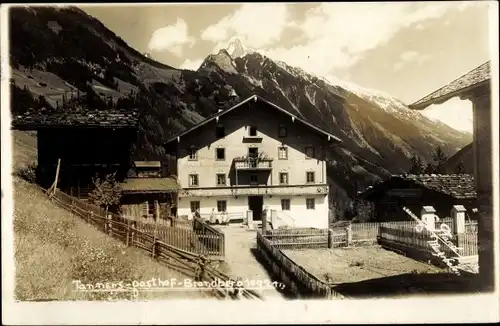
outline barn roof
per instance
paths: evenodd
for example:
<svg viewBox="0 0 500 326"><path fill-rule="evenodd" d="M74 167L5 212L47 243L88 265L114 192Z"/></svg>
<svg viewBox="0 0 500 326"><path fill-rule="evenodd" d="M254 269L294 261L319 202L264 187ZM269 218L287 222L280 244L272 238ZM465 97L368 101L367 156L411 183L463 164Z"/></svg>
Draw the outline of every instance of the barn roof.
<svg viewBox="0 0 500 326"><path fill-rule="evenodd" d="M136 168L160 168L161 166L161 162L159 161L134 161L134 164Z"/></svg>
<svg viewBox="0 0 500 326"><path fill-rule="evenodd" d="M253 100L254 102L260 101L267 104L272 108L284 113L289 116L293 119L307 126L317 132L327 136L329 140L339 143L342 141L339 138L328 132L316 126L297 116L278 106L258 95L255 94L235 105L231 107L221 111L211 116L174 137L173 137L165 142L165 145L174 141L178 140L178 139L210 122L215 120L220 117L234 110L243 106L243 104L247 103Z"/></svg>
<svg viewBox="0 0 500 326"><path fill-rule="evenodd" d="M409 107L413 109L423 109L433 104L440 104L454 97L459 96L476 88L489 83L491 78L490 67L490 60L463 75L444 86L412 104Z"/></svg>
<svg viewBox="0 0 500 326"><path fill-rule="evenodd" d="M359 198L370 200L372 197L382 193L392 188L402 188L402 185L410 186L411 185L420 187L429 190L441 193L457 199L476 199L476 187L473 175L467 174L452 174L448 175L440 174L420 174L422 175L406 174L408 175L393 176L387 180L370 187L358 195Z"/></svg>
<svg viewBox="0 0 500 326"><path fill-rule="evenodd" d="M137 110L75 110L77 111L53 112L42 111L32 112L28 112L22 115L12 116L12 128L22 130L34 130L42 128L73 127L81 128L90 127L115 128L136 128L139 120L139 115Z"/></svg>
<svg viewBox="0 0 500 326"><path fill-rule="evenodd" d="M125 193L165 193L176 192L178 188L177 181L175 178L131 178L126 180L121 184L122 192Z"/></svg>

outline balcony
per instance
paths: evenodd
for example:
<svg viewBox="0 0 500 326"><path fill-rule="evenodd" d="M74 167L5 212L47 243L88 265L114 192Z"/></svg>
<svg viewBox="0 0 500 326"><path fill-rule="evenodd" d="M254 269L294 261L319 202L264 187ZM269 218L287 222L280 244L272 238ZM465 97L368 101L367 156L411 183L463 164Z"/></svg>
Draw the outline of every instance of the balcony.
<svg viewBox="0 0 500 326"><path fill-rule="evenodd" d="M239 157L234 159L235 167L236 170L272 170L272 163L273 159L269 157L257 157L247 156L245 157Z"/></svg>
<svg viewBox="0 0 500 326"><path fill-rule="evenodd" d="M221 187L199 188L187 188L179 190L179 197L205 197L251 195L281 195L285 196L306 195L327 195L329 190L329 186L325 184L313 184L309 185L288 185L266 186L262 185L256 186L243 186Z"/></svg>

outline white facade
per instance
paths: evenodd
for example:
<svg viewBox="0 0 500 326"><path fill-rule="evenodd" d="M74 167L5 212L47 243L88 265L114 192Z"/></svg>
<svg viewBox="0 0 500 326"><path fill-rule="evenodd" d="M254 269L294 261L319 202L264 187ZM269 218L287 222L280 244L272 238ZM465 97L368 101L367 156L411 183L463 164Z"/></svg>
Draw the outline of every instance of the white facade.
<svg viewBox="0 0 500 326"><path fill-rule="evenodd" d="M264 213L273 226L328 228L329 213L326 156L335 137L303 122L260 101L252 101L238 109L222 114L215 119L207 120L199 126L173 140L176 144L177 170L178 182L181 188L178 198L177 215L191 218L198 208L202 218L225 211L231 220L246 220L248 212L252 211L254 220L260 220ZM242 158L246 160L254 152L264 154L262 164L250 167L240 164ZM223 137L219 134L220 128L224 128Z"/></svg>
<svg viewBox="0 0 500 326"><path fill-rule="evenodd" d="M310 227L323 229L328 228L328 211L329 207L328 200L328 195L306 196L308 195L292 196L275 196L263 196L263 209L268 212L268 221L273 222L273 227L276 228L284 226L297 228ZM249 209L248 202L248 196L229 197L227 196L218 196L214 197L184 197L179 199L178 206L178 215L187 217L192 220L191 202L200 202L200 214L204 217L209 216L213 209L218 215L217 201L226 201L228 216L233 220L246 219L246 213ZM290 210L282 210L282 199L289 200L290 206ZM314 209L308 209L306 203L306 199L314 199ZM277 211L277 220L272 220L270 211Z"/></svg>

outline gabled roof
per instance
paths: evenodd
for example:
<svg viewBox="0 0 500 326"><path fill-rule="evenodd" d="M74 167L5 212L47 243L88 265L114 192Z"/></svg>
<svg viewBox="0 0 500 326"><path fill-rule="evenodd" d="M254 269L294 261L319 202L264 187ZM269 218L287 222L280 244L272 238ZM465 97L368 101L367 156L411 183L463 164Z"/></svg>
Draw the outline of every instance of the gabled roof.
<svg viewBox="0 0 500 326"><path fill-rule="evenodd" d="M292 114L286 110L278 106L258 95L255 94L235 105L227 109L221 111L211 116L204 120L165 142L165 145L174 141L181 137L186 135L208 123L215 120L220 117L236 109L253 100L255 102L259 101L263 102L267 104L271 107L289 116L293 119L307 126L315 131L324 135L328 137L328 139L339 143L342 142L339 138L324 130L314 125L299 117Z"/></svg>
<svg viewBox="0 0 500 326"><path fill-rule="evenodd" d="M76 110L74 111L64 111L48 112L42 111L38 112L26 112L25 114L12 117L12 128L23 130L34 130L42 128L69 127L87 128L90 127L115 128L137 128L139 120L139 115L137 110L104 110L100 111L94 110Z"/></svg>
<svg viewBox="0 0 500 326"><path fill-rule="evenodd" d="M440 104L454 97L459 96L476 88L489 83L491 78L490 69L490 60L463 75L414 103L409 106L412 109L423 109L433 104Z"/></svg>
<svg viewBox="0 0 500 326"><path fill-rule="evenodd" d="M426 189L448 195L457 199L476 199L476 187L473 175L467 174L452 174L448 175L442 174L423 174L419 175L407 174L406 175L394 176L387 180L370 187L358 195L359 198L368 199L372 196L378 193L382 193L389 189L394 185L399 187L400 183L397 181L403 181L409 186L410 184L422 187Z"/></svg>

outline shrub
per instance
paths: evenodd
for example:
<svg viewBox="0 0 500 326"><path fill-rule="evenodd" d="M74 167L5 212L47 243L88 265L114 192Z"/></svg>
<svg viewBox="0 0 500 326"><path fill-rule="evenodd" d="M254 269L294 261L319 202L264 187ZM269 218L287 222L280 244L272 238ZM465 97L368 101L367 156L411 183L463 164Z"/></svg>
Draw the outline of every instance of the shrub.
<svg viewBox="0 0 500 326"><path fill-rule="evenodd" d="M19 168L16 172L15 174L26 181L30 183L36 183L36 171L37 167L36 163L33 162L27 166Z"/></svg>
<svg viewBox="0 0 500 326"><path fill-rule="evenodd" d="M93 204L105 208L107 213L109 207L119 204L121 196L121 188L120 184L116 181L115 177L116 173L109 174L103 179L97 177L93 178L94 189L89 195L89 201Z"/></svg>

